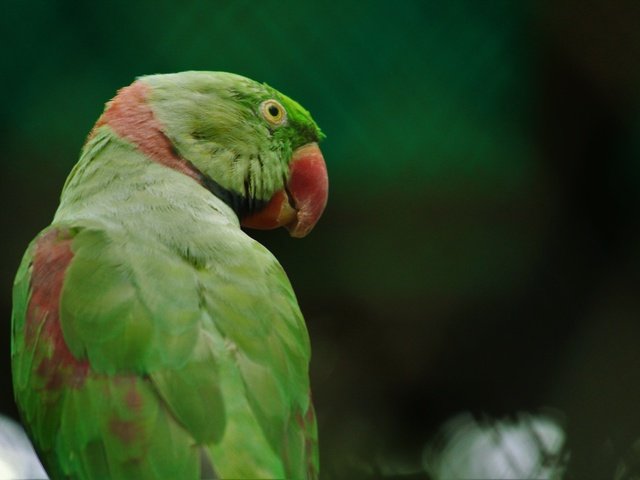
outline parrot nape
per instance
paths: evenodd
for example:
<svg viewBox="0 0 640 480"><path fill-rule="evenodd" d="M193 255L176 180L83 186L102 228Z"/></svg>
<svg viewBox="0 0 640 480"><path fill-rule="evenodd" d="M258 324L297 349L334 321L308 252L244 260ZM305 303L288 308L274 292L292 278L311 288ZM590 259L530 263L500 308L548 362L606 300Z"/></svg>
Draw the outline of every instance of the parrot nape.
<svg viewBox="0 0 640 480"><path fill-rule="evenodd" d="M185 72L142 77L116 94L94 126L65 184L53 222L36 237L26 251L14 283L11 350L14 393L24 423L51 478L64 479L318 478L317 430L308 377L310 346L306 327L289 280L275 256L243 232L240 226L267 229L285 226L293 237L303 237L315 226L327 203L328 181L325 163L317 144L324 136L305 108L272 88L238 75L220 72Z"/></svg>

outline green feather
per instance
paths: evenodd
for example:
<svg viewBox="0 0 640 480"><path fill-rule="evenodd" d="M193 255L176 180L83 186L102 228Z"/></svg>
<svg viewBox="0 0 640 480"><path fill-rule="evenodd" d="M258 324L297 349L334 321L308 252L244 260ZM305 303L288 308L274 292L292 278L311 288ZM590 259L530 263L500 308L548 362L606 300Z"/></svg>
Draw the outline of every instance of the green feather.
<svg viewBox="0 0 640 480"><path fill-rule="evenodd" d="M293 290L281 266L268 250L240 231L238 218L230 207L190 177L151 160L105 125L96 129L66 183L51 229L67 234L73 256L65 272L60 302L60 323L66 344L75 358L88 361L90 370L85 380L72 387L49 390L38 375L37 365L50 354L40 336L31 344L24 336L35 242L29 247L17 274L14 289L12 356L16 400L52 478L194 479L199 477L201 455L208 457L220 478L304 478L317 476L316 425L295 421L310 409L308 370L310 351L308 335ZM322 134L301 106L268 87L232 74L190 73L143 78L152 88L152 107L178 152L225 188L242 192L240 181L250 173L257 197L266 198L283 185L289 153L303 143L319 139ZM289 111L289 124L275 135L256 114L258 103L275 96Z"/></svg>

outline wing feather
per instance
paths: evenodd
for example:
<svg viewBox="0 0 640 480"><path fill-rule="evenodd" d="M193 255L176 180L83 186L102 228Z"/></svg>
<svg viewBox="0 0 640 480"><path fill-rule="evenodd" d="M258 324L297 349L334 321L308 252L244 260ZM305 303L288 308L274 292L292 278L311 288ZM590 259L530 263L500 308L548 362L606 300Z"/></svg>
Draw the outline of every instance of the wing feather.
<svg viewBox="0 0 640 480"><path fill-rule="evenodd" d="M315 442L315 426L295 419L311 408L308 382L309 340L293 291L282 268L268 251L238 230L223 232L230 240L220 243L207 264L195 263L159 244L149 244L131 232L90 226L57 227L44 232L28 250L16 278L14 293L14 377L17 399L49 468L80 478L165 478L198 478L201 451L207 451L215 472L224 477L265 477L314 478L315 448L309 448L310 435ZM65 253L64 260L56 260L56 253ZM54 285L59 291L48 291Z"/></svg>

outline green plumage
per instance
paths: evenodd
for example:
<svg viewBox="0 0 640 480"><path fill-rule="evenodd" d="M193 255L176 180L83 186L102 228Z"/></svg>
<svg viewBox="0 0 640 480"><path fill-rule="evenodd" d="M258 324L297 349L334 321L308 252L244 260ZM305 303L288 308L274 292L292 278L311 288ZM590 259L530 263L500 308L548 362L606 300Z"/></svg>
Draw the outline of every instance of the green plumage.
<svg viewBox="0 0 640 480"><path fill-rule="evenodd" d="M316 431L308 377L309 338L292 288L278 261L265 248L241 231L237 215L227 204L189 176L154 161L106 124L95 129L65 186L54 221L29 247L15 279L12 354L15 394L20 411L51 478L103 479L195 479L206 472L209 463L219 478L313 478L318 472ZM304 109L272 89L233 74L190 73L142 78L150 87L149 103L177 152L226 189L266 199L284 185L291 150L322 135ZM42 313L50 301L33 283L54 275L51 265L64 267L63 281L56 305L64 341L73 357L61 372L57 383L42 377L47 365L62 357L63 348L56 344L51 313ZM264 98L276 98L287 108L289 123L275 133L257 113L257 107ZM70 260L65 264L53 253L69 251ZM253 188L247 193L242 185L248 178Z"/></svg>

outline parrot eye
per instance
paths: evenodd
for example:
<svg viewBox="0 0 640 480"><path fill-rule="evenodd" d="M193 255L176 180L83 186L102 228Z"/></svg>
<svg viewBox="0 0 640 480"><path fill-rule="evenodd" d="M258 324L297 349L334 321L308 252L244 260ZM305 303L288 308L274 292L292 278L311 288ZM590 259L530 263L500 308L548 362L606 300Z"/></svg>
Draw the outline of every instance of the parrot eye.
<svg viewBox="0 0 640 480"><path fill-rule="evenodd" d="M281 125L285 122L287 118L285 109L280 103L273 99L264 101L260 106L261 113L266 120L271 124L275 126Z"/></svg>

